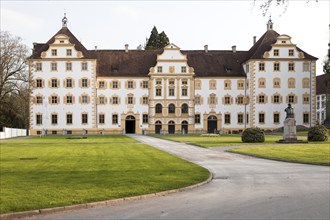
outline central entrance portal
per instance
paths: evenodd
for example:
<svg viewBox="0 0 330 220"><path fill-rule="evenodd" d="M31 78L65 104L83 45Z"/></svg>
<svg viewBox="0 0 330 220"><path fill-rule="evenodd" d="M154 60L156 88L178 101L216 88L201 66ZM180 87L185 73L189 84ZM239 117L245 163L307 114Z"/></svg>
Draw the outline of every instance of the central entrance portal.
<svg viewBox="0 0 330 220"><path fill-rule="evenodd" d="M208 119L208 127L207 127L208 129L208 133L215 133L217 130L217 117L215 116L209 116Z"/></svg>
<svg viewBox="0 0 330 220"><path fill-rule="evenodd" d="M135 117L133 116L127 116L125 122L125 129L127 134L134 134L135 132Z"/></svg>

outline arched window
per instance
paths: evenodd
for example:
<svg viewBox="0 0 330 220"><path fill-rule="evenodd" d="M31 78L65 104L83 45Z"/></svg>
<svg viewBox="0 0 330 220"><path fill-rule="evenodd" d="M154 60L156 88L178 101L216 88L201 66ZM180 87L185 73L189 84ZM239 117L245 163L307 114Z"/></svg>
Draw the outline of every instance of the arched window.
<svg viewBox="0 0 330 220"><path fill-rule="evenodd" d="M168 109L168 110L170 114L175 113L175 105L173 104L169 104Z"/></svg>
<svg viewBox="0 0 330 220"><path fill-rule="evenodd" d="M295 88L295 78L289 78L288 81L288 88Z"/></svg>
<svg viewBox="0 0 330 220"><path fill-rule="evenodd" d="M184 114L188 113L188 105L186 104L182 104L181 109L182 114Z"/></svg>
<svg viewBox="0 0 330 220"><path fill-rule="evenodd" d="M157 105L156 103L156 113L162 113L162 105L158 103Z"/></svg>

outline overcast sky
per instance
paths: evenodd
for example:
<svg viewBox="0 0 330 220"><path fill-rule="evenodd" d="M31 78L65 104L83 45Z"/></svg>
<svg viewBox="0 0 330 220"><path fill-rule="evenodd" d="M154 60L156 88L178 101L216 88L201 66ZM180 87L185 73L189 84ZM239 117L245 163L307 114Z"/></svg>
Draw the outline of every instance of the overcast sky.
<svg viewBox="0 0 330 220"><path fill-rule="evenodd" d="M259 0L254 4L254 0L234 1L219 0L207 1L150 1L109 1L30 1L26 0L20 1L1 0L1 31L8 31L16 36L20 36L25 44L32 48L32 42L45 43L62 27L61 21L65 11L69 20L68 27L87 49L94 49L94 45L101 49L124 49L124 44L129 44L129 49L135 49L139 45L145 43L145 39L150 36L151 29L156 26L159 32L164 31L172 42L184 50L203 49L205 44L209 45L209 50L230 50L233 45L237 45L237 50L248 50L252 45L254 35L259 39L266 30L266 24L271 14L274 25L274 30L281 34L289 34L292 38L292 42L308 53L319 58L317 68L317 75L322 74L322 63L327 53L329 40L330 8L329 0L309 0L290 0L285 11L285 7L275 6L271 7L268 14L264 16L259 8L260 4L267 0Z"/></svg>

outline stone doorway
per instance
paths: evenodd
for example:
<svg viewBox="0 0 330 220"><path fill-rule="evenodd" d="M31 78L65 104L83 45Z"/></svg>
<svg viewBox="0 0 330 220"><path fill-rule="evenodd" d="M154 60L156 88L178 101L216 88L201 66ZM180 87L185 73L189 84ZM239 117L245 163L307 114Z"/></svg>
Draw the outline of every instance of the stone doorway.
<svg viewBox="0 0 330 220"><path fill-rule="evenodd" d="M127 134L134 134L135 132L136 127L135 123L136 125L135 117L133 116L127 116L125 122L125 129Z"/></svg>

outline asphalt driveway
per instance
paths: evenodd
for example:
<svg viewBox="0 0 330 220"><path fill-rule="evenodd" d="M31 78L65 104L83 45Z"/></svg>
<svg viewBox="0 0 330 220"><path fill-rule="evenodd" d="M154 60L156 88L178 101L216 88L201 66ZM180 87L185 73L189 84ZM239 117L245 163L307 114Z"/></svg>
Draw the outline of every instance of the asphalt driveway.
<svg viewBox="0 0 330 220"><path fill-rule="evenodd" d="M330 167L281 162L261 159L229 153L217 150L202 148L166 140L159 139L147 136L130 135L142 142L200 165L210 170L213 174L214 178L210 183L194 189L165 196L126 202L112 206L101 206L93 208L36 216L28 219L330 219Z"/></svg>

